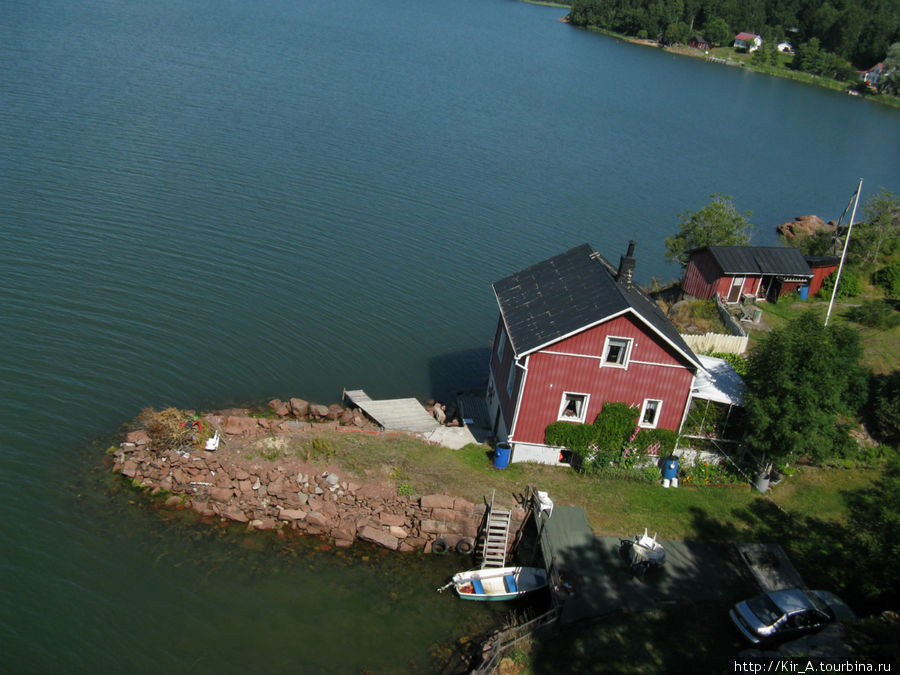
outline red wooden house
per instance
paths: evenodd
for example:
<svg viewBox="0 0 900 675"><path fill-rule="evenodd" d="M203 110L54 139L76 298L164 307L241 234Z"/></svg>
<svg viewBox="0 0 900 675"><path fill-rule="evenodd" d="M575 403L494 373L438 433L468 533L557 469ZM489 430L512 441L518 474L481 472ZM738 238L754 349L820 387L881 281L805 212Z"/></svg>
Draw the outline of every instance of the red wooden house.
<svg viewBox="0 0 900 675"><path fill-rule="evenodd" d="M806 260L813 274L813 278L809 283L808 295L811 297L821 289L824 279L837 270L840 262L840 257L836 256L807 256Z"/></svg>
<svg viewBox="0 0 900 675"><path fill-rule="evenodd" d="M592 422L606 401L620 401L640 407L640 427L679 430L689 403L695 375L703 366L656 304L631 281L635 263L632 241L617 270L586 243L511 275L493 284L500 315L491 353L488 407L493 417L494 437L512 446L511 462L532 461L554 464L559 461L559 449L544 445L545 427L555 421Z"/></svg>
<svg viewBox="0 0 900 675"><path fill-rule="evenodd" d="M689 260L682 279L682 291L696 298L709 299L718 294L728 303L738 303L746 296L774 301L788 293L810 284L814 276L800 249L785 247L720 246L707 246L689 251Z"/></svg>

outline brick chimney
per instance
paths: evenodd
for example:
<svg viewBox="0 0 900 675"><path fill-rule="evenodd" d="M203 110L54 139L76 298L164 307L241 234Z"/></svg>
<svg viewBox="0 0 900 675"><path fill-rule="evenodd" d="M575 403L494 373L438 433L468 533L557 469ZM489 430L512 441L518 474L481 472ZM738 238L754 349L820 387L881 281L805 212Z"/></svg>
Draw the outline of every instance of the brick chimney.
<svg viewBox="0 0 900 675"><path fill-rule="evenodd" d="M630 239L626 255L621 257L617 277L617 281L626 287L630 287L633 283L633 277L636 261L633 255L636 242Z"/></svg>

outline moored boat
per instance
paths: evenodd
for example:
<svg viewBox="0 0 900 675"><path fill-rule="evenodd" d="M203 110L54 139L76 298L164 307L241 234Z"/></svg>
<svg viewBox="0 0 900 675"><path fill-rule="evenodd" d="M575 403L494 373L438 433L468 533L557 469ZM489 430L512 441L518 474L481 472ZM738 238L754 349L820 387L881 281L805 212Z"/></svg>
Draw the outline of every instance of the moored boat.
<svg viewBox="0 0 900 675"><path fill-rule="evenodd" d="M454 576L451 582L460 598L468 600L483 601L501 601L513 599L533 591L538 590L547 586L547 575L543 569L531 567L504 567L500 568L483 568L459 573Z"/></svg>

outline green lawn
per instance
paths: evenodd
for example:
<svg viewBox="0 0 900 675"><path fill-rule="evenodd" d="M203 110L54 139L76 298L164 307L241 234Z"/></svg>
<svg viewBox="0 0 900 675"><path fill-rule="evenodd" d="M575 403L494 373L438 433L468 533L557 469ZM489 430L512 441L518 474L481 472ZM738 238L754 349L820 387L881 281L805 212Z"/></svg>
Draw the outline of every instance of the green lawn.
<svg viewBox="0 0 900 675"><path fill-rule="evenodd" d="M834 325L848 325L859 333L861 345L863 350L862 365L877 374L888 373L900 367L900 326L888 330L868 327L849 321L846 317L847 311L871 298L867 296L836 301L830 321ZM786 298L776 303L759 303L764 312L763 329L750 328L751 345L756 341L765 337L767 329L778 328L806 311L815 311L824 319L827 312L828 300L816 298L808 301L790 301Z"/></svg>
<svg viewBox="0 0 900 675"><path fill-rule="evenodd" d="M716 487L684 485L677 489L663 489L659 483L636 479L584 476L568 468L528 464L512 464L500 471L494 467L487 447L473 444L455 452L411 437L395 434L378 435L327 431L316 436L320 441L314 444L311 437L291 440L282 452L334 463L361 480L385 480L398 487L405 485L416 495L446 492L479 503L495 491L497 502L511 507L530 484L547 491L557 503L584 507L590 524L596 535L627 536L648 527L665 539L715 541L754 538L755 521L750 515L760 502L779 507L799 517L813 516L840 523L847 511L841 493L869 484L877 473L871 470L803 468L764 497L748 484Z"/></svg>

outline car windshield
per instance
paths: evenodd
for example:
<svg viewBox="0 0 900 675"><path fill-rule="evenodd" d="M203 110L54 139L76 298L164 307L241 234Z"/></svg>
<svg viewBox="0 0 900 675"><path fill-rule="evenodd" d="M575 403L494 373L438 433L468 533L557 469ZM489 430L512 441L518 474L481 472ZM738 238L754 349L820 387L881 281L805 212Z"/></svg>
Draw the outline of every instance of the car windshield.
<svg viewBox="0 0 900 675"><path fill-rule="evenodd" d="M783 613L767 595L761 595L746 602L748 606L755 616L759 618L761 624L765 626L772 626L783 618Z"/></svg>
<svg viewBox="0 0 900 675"><path fill-rule="evenodd" d="M815 608L828 617L833 617L834 614L830 607L815 593L809 593L808 596Z"/></svg>

